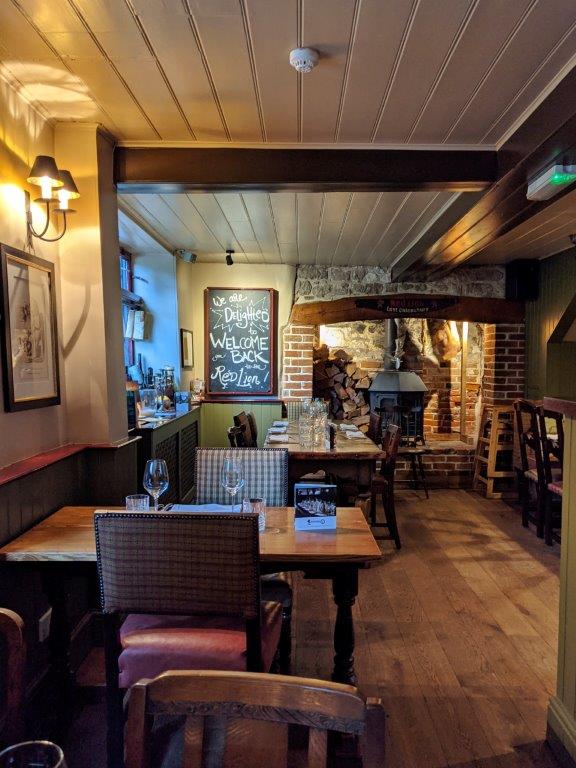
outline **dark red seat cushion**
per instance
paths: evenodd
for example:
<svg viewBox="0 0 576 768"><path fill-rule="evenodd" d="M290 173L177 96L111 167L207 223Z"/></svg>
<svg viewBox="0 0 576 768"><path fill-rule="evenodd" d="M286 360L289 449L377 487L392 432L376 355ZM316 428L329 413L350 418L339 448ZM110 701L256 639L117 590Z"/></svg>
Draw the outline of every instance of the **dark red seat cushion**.
<svg viewBox="0 0 576 768"><path fill-rule="evenodd" d="M121 688L128 688L142 678L153 678L167 670L200 669L246 671L246 638L244 622L223 617L159 615L133 614L127 617L119 631L122 649L119 659L119 683ZM264 671L269 671L276 652L280 634L282 610L279 603L262 603L262 619L261 630Z"/></svg>

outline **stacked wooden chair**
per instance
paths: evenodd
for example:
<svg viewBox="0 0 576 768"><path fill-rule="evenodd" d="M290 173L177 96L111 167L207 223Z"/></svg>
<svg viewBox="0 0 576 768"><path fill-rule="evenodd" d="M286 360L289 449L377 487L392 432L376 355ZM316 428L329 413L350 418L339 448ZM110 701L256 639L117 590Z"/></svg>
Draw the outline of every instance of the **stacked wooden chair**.
<svg viewBox="0 0 576 768"><path fill-rule="evenodd" d="M243 447L254 448L258 447L257 442L258 435L256 421L253 414L242 411L241 413L234 416L233 418L235 427L240 429L242 433Z"/></svg>
<svg viewBox="0 0 576 768"><path fill-rule="evenodd" d="M563 492L562 475L563 443L563 427L561 414L550 411L527 400L517 400L514 405L520 460L520 470L518 474L519 494L522 506L522 523L526 528L531 523L535 524L537 535L551 545L556 537L554 529L559 528L561 518L559 512ZM548 437L547 420L553 422L555 429L554 438Z"/></svg>

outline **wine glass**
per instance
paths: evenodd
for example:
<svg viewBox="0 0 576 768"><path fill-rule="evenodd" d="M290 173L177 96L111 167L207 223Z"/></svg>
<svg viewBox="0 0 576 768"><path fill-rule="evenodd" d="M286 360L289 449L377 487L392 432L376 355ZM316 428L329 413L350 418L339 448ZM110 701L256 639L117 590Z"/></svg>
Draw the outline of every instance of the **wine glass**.
<svg viewBox="0 0 576 768"><path fill-rule="evenodd" d="M66 764L63 752L57 745L47 741L30 741L20 743L10 747L0 753L0 768L66 768Z"/></svg>
<svg viewBox="0 0 576 768"><path fill-rule="evenodd" d="M239 490L244 486L244 482L243 468L241 462L233 458L224 458L221 468L220 484L224 489L232 498L232 511L234 511L234 498Z"/></svg>
<svg viewBox="0 0 576 768"><path fill-rule="evenodd" d="M167 466L165 461L161 459L152 459L147 461L144 474L143 483L144 488L154 500L154 510L158 513L158 498L169 488L169 476Z"/></svg>

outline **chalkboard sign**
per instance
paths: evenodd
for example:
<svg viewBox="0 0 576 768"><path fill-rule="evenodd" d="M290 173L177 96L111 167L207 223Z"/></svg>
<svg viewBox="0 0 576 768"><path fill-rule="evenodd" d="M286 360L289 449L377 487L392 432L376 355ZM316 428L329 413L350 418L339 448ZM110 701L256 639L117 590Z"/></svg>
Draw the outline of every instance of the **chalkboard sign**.
<svg viewBox="0 0 576 768"><path fill-rule="evenodd" d="M211 395L273 395L276 391L275 350L276 326L276 292L272 289L243 289L209 288L205 292L205 362L206 394Z"/></svg>

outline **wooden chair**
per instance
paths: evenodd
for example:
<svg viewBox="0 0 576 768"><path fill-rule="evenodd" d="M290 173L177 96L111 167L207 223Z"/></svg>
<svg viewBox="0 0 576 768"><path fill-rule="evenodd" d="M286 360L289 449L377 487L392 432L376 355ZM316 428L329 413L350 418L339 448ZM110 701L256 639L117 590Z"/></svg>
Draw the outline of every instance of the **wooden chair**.
<svg viewBox="0 0 576 768"><path fill-rule="evenodd" d="M253 414L248 414L243 411L241 413L234 416L233 418L235 426L243 428L244 434L245 447L257 448L257 432L255 419Z"/></svg>
<svg viewBox="0 0 576 768"><path fill-rule="evenodd" d="M383 437L382 432L382 414L371 410L369 418L370 419L367 433L366 434L368 438L378 445L380 445Z"/></svg>
<svg viewBox="0 0 576 768"><path fill-rule="evenodd" d="M563 456L564 446L563 415L554 411L550 411L541 406L537 410L540 441L541 441L545 488L544 523L544 538L547 545L553 545L554 539L559 541L559 537L554 533L554 529L561 527L561 508L563 493ZM553 421L555 428L555 437L551 439L548 435L547 421Z"/></svg>
<svg viewBox="0 0 576 768"><path fill-rule="evenodd" d="M309 679L261 674L207 672L176 672L164 674L152 681L144 680L135 685L130 692L126 733L126 768L163 768L169 764L173 768L267 768L297 764L303 768L324 768L328 765L335 766L333 744L337 733L358 737L361 760L355 755L353 764L371 768L383 768L385 748L385 715L380 699L366 699L352 686ZM166 718L173 717L171 731L165 730L162 745L152 729L159 714ZM296 740L295 735L308 736Z"/></svg>
<svg viewBox="0 0 576 768"><path fill-rule="evenodd" d="M143 677L155 676L167 670L182 669L214 669L268 671L276 654L281 628L281 606L277 603L260 603L259 547L257 514L136 513L102 512L94 515L98 571L104 626L104 641L106 669L108 743L108 768L122 767L122 723L121 688L128 688Z"/></svg>
<svg viewBox="0 0 576 768"><path fill-rule="evenodd" d="M378 539L394 541L397 549L401 549L401 543L396 518L394 494L394 481L396 462L401 436L401 431L398 425L390 423L385 430L382 443L382 449L386 457L381 461L380 470L372 476L370 495L370 523L373 528L385 528L389 531L389 536L374 536ZM385 518L383 523L377 522L376 509L378 496L381 495Z"/></svg>
<svg viewBox="0 0 576 768"><path fill-rule="evenodd" d="M530 522L535 523L537 536L542 538L544 534L544 522L546 485L541 443L538 412L537 406L526 400L521 399L514 402L515 414L521 465L521 471L518 477L520 495L522 506L522 523L524 527L529 527ZM532 515L530 500L532 487L536 498L535 511Z"/></svg>
<svg viewBox="0 0 576 768"><path fill-rule="evenodd" d="M2 747L7 746L21 741L24 735L23 714L23 687L26 650L24 638L24 624L22 618L14 612L5 608L0 608L0 656L2 660L2 674L3 688L0 700L0 743Z"/></svg>
<svg viewBox="0 0 576 768"><path fill-rule="evenodd" d="M233 426L233 427L228 428L227 434L230 445L232 448L241 447L246 447L244 433L244 427Z"/></svg>

